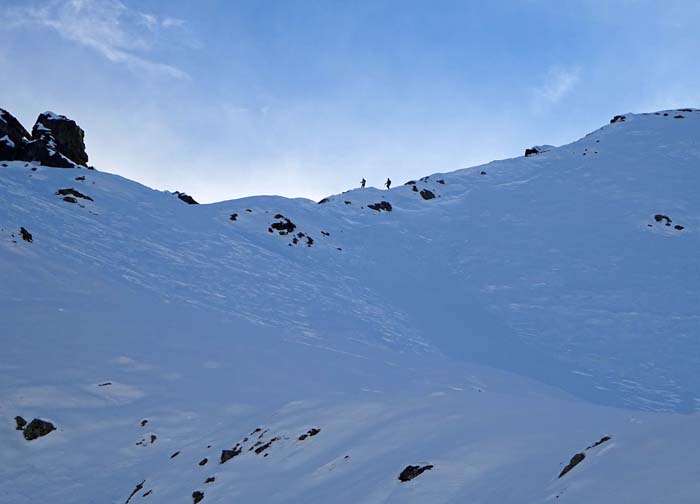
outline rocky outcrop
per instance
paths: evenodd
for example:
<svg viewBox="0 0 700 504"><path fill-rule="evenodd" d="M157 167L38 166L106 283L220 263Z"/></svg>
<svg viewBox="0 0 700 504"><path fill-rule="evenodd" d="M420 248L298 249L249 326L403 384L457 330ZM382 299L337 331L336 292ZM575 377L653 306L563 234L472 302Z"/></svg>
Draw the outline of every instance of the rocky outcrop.
<svg viewBox="0 0 700 504"><path fill-rule="evenodd" d="M17 119L4 109L0 109L0 160L15 160L39 163L47 167L70 168L78 165L87 166L88 158L85 148L84 139L84 131L72 120L64 116L48 112L40 114L30 134Z"/></svg>
<svg viewBox="0 0 700 504"><path fill-rule="evenodd" d="M31 136L17 119L4 109L0 109L0 159L5 160L14 160L17 146L22 145L23 141Z"/></svg>
<svg viewBox="0 0 700 504"><path fill-rule="evenodd" d="M78 126L76 122L62 115L58 115L51 112L45 112L40 114L32 130L32 139L52 139L59 153L78 165L87 166L88 156L85 149L84 138L84 131Z"/></svg>
<svg viewBox="0 0 700 504"><path fill-rule="evenodd" d="M188 204L193 205L200 204L189 195L183 192L177 191L173 193L182 201ZM231 219L234 220L236 219Z"/></svg>

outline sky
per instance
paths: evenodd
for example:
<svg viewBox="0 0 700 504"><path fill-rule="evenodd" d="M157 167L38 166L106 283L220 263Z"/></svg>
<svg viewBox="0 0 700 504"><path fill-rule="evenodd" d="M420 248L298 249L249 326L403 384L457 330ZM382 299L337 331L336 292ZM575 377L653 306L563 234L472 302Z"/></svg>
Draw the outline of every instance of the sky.
<svg viewBox="0 0 700 504"><path fill-rule="evenodd" d="M261 194L317 199L358 186L361 178L380 188L388 176L395 185L427 174L450 171L521 154L531 145L568 143L605 124L614 114L700 106L700 36L700 1L592 0L448 1L197 0L0 0L0 104L30 129L39 113L48 110L69 116L84 128L90 163L98 169L131 178L156 189L185 191L203 203Z"/></svg>

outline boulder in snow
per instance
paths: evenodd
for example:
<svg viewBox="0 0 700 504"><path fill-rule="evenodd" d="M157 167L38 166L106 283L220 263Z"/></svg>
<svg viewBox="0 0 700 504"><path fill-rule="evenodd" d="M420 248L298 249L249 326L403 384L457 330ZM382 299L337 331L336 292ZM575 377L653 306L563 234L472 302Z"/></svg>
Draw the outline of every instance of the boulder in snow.
<svg viewBox="0 0 700 504"><path fill-rule="evenodd" d="M408 465L400 474L397 478L402 482L407 482L415 478L420 475L427 470L432 470L434 466L432 465L417 466L412 465Z"/></svg>
<svg viewBox="0 0 700 504"><path fill-rule="evenodd" d="M29 441L45 436L51 432L55 429L54 425L50 422L46 421L36 418L34 418L24 429L23 433L25 439Z"/></svg>

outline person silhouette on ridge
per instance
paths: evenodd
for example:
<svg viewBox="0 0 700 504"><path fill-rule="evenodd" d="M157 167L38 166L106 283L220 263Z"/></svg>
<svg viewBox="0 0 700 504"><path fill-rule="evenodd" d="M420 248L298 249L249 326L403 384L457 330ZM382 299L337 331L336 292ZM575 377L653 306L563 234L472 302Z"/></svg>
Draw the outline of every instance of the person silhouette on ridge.
<svg viewBox="0 0 700 504"><path fill-rule="evenodd" d="M387 180L385 184L384 184L388 190L389 188L390 190L391 182L390 178L387 178Z"/></svg>
<svg viewBox="0 0 700 504"><path fill-rule="evenodd" d="M366 180L363 178L362 177L361 184L361 188L363 188L364 189L366 184Z"/></svg>

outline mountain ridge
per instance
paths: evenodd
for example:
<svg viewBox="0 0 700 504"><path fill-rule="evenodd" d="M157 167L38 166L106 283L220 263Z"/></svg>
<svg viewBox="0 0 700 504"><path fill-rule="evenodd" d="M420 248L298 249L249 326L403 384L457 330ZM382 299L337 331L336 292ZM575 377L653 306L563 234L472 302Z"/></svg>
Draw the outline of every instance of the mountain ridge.
<svg viewBox="0 0 700 504"><path fill-rule="evenodd" d="M699 490L686 454L700 444L695 418L700 392L697 380L697 253L700 111L690 109L625 116L573 143L547 151L448 173L437 173L385 192L368 187L329 197L326 203L276 197L253 197L194 206L118 176L80 168L61 170L15 160L0 169L0 275L6 279L0 314L8 329L7 352L0 362L5 379L0 387L2 491L12 499L125 502L131 493L142 502L193 502L200 491L204 502L539 502L615 502L631 498L692 502ZM14 416L51 420L58 430L28 443L15 429ZM398 478L407 467L434 467L405 483ZM586 455L565 476L557 477L578 452ZM241 454L219 464L221 451L242 448ZM31 243L19 237L20 226L33 235Z"/></svg>

